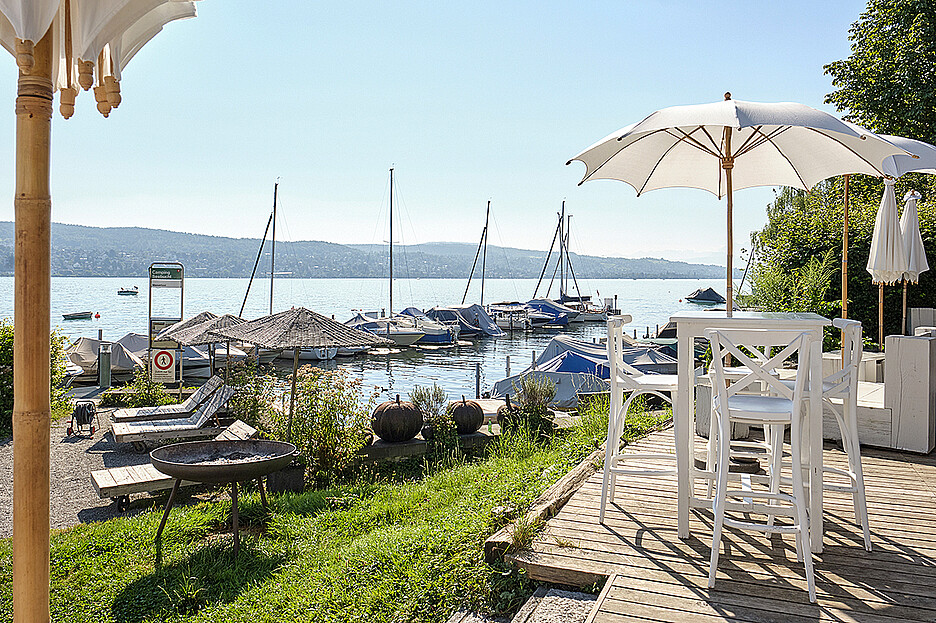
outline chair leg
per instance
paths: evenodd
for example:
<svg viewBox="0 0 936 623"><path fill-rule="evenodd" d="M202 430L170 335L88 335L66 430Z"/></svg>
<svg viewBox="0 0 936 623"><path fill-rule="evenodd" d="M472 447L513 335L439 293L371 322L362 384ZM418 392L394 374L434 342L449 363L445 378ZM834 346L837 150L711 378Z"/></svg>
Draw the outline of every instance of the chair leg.
<svg viewBox="0 0 936 623"><path fill-rule="evenodd" d="M856 411L856 405L850 405L845 414L840 413L832 403L827 401L826 403L831 407L839 426L842 439L843 449L846 453L849 470L852 498L856 521L862 528L865 549L870 552L872 549L861 460Z"/></svg>
<svg viewBox="0 0 936 623"><path fill-rule="evenodd" d="M615 409L613 403L609 411L608 435L605 446L605 457L599 516L599 523L604 524L607 503L609 498L613 503L616 486L616 475L611 472L612 466L620 452L620 440L623 430L624 421L630 404L636 395L636 390L628 398L620 409Z"/></svg>
<svg viewBox="0 0 936 623"><path fill-rule="evenodd" d="M782 475L783 440L785 427L780 425L764 425L764 432L769 449L769 463L768 467L770 482L770 492L775 494L779 493ZM775 515L768 515L767 526L774 526ZM770 500L770 505L774 505L775 500Z"/></svg>
<svg viewBox="0 0 936 623"><path fill-rule="evenodd" d="M715 584L724 520L724 516L727 494L728 471L730 452L730 435L726 429L731 426L723 422L720 415L717 428L718 437L716 466L716 484L713 505L714 516L708 587L713 588ZM714 411L711 417L715 417Z"/></svg>
<svg viewBox="0 0 936 623"><path fill-rule="evenodd" d="M810 602L816 602L816 593L815 582L806 508L806 499L803 478L800 447L802 440L802 432L799 424L800 420L795 416L791 431L791 442L793 491L796 509L798 527L797 540L798 557L803 558Z"/></svg>

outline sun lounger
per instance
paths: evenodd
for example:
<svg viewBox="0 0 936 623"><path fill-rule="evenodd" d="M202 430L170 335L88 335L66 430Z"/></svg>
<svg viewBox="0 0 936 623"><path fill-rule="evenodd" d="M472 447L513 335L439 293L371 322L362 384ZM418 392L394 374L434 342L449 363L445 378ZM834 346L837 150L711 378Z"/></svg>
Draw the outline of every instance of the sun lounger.
<svg viewBox="0 0 936 623"><path fill-rule="evenodd" d="M222 379L215 374L182 403L176 404L150 407L130 408L119 409L113 412L111 416L113 422L125 422L182 418L191 415L199 406L207 401L223 384Z"/></svg>
<svg viewBox="0 0 936 623"><path fill-rule="evenodd" d="M156 491L171 488L174 482L173 478L159 471L150 463L140 465L117 467L91 471L92 486L101 498L117 498L118 510L123 511L129 507L130 494ZM253 438L259 431L240 420L237 420L215 437L216 440L244 440ZM183 480L182 486L197 484Z"/></svg>
<svg viewBox="0 0 936 623"><path fill-rule="evenodd" d="M112 430L115 441L119 443L130 442L145 442L179 438L206 437L211 437L221 432L219 428L205 428L209 421L213 418L217 421L217 413L231 398L236 391L232 388L225 386L217 391L189 417L183 418L151 421L121 422L114 423Z"/></svg>

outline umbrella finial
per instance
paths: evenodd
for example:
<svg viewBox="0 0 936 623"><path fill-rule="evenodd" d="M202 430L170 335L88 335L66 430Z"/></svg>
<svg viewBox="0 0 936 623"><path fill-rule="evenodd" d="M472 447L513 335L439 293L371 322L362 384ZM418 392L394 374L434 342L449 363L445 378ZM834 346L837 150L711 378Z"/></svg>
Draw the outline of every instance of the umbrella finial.
<svg viewBox="0 0 936 623"><path fill-rule="evenodd" d="M112 107L108 100L105 86L96 86L93 90L98 110L105 118L108 117Z"/></svg>
<svg viewBox="0 0 936 623"><path fill-rule="evenodd" d="M35 61L34 56L34 42L27 40L23 40L17 39L15 44L16 56L16 63L21 72L26 75L30 74L34 66Z"/></svg>
<svg viewBox="0 0 936 623"><path fill-rule="evenodd" d="M85 92L90 89L93 84L93 73L94 65L93 61L81 61L78 65L79 74L78 79L79 84Z"/></svg>
<svg viewBox="0 0 936 623"><path fill-rule="evenodd" d="M76 98L78 91L75 87L68 87L60 90L60 112L64 119L69 119L74 114Z"/></svg>
<svg viewBox="0 0 936 623"><path fill-rule="evenodd" d="M724 99L727 101L732 99L732 96L730 92L726 92L724 95Z"/></svg>
<svg viewBox="0 0 936 623"><path fill-rule="evenodd" d="M122 100L120 92L120 87L119 83L114 76L104 76L104 86L108 102L112 108L117 108Z"/></svg>

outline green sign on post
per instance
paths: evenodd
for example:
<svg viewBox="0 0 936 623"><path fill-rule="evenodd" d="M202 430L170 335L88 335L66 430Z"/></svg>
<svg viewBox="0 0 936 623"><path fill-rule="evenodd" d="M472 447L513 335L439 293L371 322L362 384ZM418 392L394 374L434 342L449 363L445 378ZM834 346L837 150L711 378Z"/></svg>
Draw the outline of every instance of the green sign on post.
<svg viewBox="0 0 936 623"><path fill-rule="evenodd" d="M150 279L151 287L156 288L182 288L183 271L182 267L156 267L150 266Z"/></svg>

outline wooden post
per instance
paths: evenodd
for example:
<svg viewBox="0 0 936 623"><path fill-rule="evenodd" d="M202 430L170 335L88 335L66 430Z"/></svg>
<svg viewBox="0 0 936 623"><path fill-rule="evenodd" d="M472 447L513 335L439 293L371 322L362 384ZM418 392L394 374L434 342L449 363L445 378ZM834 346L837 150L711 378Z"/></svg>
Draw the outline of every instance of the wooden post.
<svg viewBox="0 0 936 623"><path fill-rule="evenodd" d="M903 281L902 314L901 335L908 335L907 328L907 281L905 278Z"/></svg>
<svg viewBox="0 0 936 623"><path fill-rule="evenodd" d="M884 347L884 330L883 326L884 322L884 313L883 309L884 303L884 284L882 281L879 285L879 313L878 317L879 331L879 344L882 351Z"/></svg>
<svg viewBox="0 0 936 623"><path fill-rule="evenodd" d="M33 65L20 64L16 105L15 232L14 338L13 489L13 589L14 623L50 621L50 344L50 227L51 221L50 166L51 119L53 102L52 67L52 30L32 50ZM31 43L18 41L17 50L30 51ZM17 61L28 60L29 54L18 54Z"/></svg>
<svg viewBox="0 0 936 623"><path fill-rule="evenodd" d="M842 293L841 302L842 302L841 311L843 320L848 317L847 303L848 299L848 239L849 217L848 211L850 175L844 175L844 186L843 201L844 205L843 216L843 241L841 289Z"/></svg>
<svg viewBox="0 0 936 623"><path fill-rule="evenodd" d="M733 204L732 181L733 158L731 154L731 127L725 126L724 131L725 154L722 160L722 167L725 171L726 181L727 209L727 257L726 310L728 318L733 315L733 286L732 282L733 246ZM726 94L726 99L730 99L730 94Z"/></svg>

